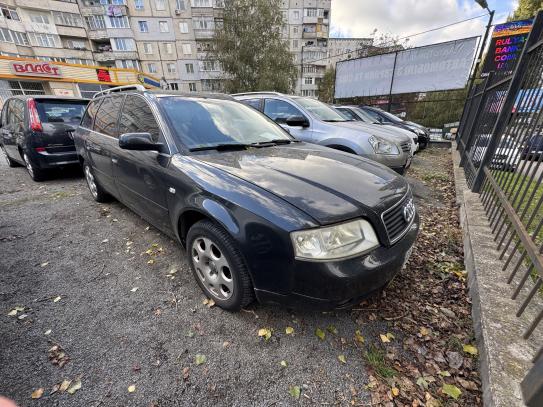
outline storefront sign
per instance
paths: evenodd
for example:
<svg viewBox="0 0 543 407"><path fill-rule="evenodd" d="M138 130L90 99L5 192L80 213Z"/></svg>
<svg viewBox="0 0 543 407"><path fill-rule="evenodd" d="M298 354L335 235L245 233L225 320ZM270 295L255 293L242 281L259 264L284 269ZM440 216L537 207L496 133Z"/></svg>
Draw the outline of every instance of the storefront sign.
<svg viewBox="0 0 543 407"><path fill-rule="evenodd" d="M111 78L109 70L105 69L96 69L97 77L99 81L104 82L111 82Z"/></svg>
<svg viewBox="0 0 543 407"><path fill-rule="evenodd" d="M59 78L63 76L61 70L59 66L52 65L47 62L31 62L21 61L19 62L11 62L10 64L11 72L16 75L21 76L27 76L48 77Z"/></svg>
<svg viewBox="0 0 543 407"><path fill-rule="evenodd" d="M526 40L531 30L533 21L532 19L515 21L497 25L496 26L492 35L492 39L481 75L483 77L487 76L492 71L501 73L506 75L511 73L515 67Z"/></svg>
<svg viewBox="0 0 543 407"><path fill-rule="evenodd" d="M161 86L160 82L154 80L142 74L139 74L137 78L140 83L144 85L148 85L154 87L160 88Z"/></svg>

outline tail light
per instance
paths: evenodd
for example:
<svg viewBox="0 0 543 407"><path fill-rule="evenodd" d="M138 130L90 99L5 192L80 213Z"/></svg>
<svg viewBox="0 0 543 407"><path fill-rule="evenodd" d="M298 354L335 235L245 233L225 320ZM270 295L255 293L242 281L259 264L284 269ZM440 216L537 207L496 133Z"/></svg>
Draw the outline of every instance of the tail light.
<svg viewBox="0 0 543 407"><path fill-rule="evenodd" d="M27 104L29 115L29 121L30 129L33 131L37 132L41 132L43 131L43 127L37 110L35 99L28 99Z"/></svg>

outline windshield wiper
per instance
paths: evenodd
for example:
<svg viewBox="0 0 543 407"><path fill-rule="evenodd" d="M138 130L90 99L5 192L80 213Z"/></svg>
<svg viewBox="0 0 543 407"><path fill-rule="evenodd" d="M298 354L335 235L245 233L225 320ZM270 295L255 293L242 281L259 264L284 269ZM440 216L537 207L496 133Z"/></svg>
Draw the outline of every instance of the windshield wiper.
<svg viewBox="0 0 543 407"><path fill-rule="evenodd" d="M325 122L345 122L349 120L339 119L328 119L326 120L322 120Z"/></svg>
<svg viewBox="0 0 543 407"><path fill-rule="evenodd" d="M190 148L189 147L189 151L193 152L195 151L216 150L220 151L245 149L252 146L251 144L235 143L223 143L221 144L210 145L198 146Z"/></svg>
<svg viewBox="0 0 543 407"><path fill-rule="evenodd" d="M288 139L273 139L273 140L251 143L251 146L260 147L264 147L276 145L289 144L295 141Z"/></svg>

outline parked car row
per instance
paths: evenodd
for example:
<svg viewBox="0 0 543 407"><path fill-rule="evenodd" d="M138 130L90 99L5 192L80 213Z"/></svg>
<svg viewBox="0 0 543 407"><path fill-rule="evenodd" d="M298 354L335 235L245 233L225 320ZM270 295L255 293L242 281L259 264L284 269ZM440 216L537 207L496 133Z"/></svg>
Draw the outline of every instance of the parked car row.
<svg viewBox="0 0 543 407"><path fill-rule="evenodd" d="M264 303L279 303L294 306L310 304L319 308L347 307L386 285L406 263L418 232L419 220L410 188L405 179L381 163L387 164L401 173L410 163L411 140L406 136L406 148L384 132L377 134L349 121L332 108L314 100L269 93L247 94L233 96L186 94L172 91L149 91L140 86L113 88L98 94L89 102L85 111L70 107L68 100L74 105L87 104L85 100L56 99L65 105L42 109L53 98L11 98L2 111L2 131L9 129L14 135L2 138L9 162L25 164L35 179L35 170L76 161L82 166L92 199L102 203L114 197L183 246L195 278L205 295L225 310L238 310L255 299ZM53 136L46 124L63 125L63 135ZM79 126L72 125L82 115Z"/></svg>

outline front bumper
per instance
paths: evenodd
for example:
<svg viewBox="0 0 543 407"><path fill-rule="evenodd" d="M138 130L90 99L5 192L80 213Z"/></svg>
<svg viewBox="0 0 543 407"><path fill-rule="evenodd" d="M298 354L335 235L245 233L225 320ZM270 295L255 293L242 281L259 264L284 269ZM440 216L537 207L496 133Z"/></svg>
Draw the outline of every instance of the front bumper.
<svg viewBox="0 0 543 407"><path fill-rule="evenodd" d="M262 303L279 304L299 308L327 309L344 308L356 304L364 298L388 284L401 269L407 258L418 234L419 218L417 213L415 220L406 234L396 243L390 247L380 247L365 255L341 261L322 262L296 261L292 271L294 275L291 281L291 289L289 293L277 293L259 289L255 290L258 301Z"/></svg>

